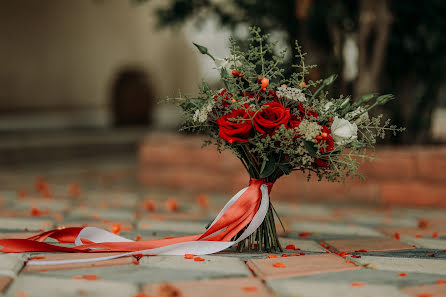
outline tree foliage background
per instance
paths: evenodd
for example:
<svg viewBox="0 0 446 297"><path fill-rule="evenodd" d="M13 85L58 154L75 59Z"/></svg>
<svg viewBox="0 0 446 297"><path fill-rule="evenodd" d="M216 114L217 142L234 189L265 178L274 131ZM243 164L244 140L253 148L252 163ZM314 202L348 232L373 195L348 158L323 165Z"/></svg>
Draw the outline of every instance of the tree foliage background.
<svg viewBox="0 0 446 297"><path fill-rule="evenodd" d="M387 113L397 125L406 127L407 131L397 138L390 139L393 143L408 144L423 144L432 142L431 134L432 116L434 110L440 103L440 87L445 84L446 70L446 19L441 12L446 12L446 0L412 1L384 0L265 0L261 1L243 0L167 0L155 10L159 28L179 26L192 19L198 24L210 17L216 18L221 25L234 30L240 25L259 26L266 32L278 31L285 34L289 49L294 51L294 40L299 40L312 63L319 64L318 70L310 73L311 79L317 79L325 77L332 73L343 73L346 61L345 49L349 41L357 47L357 57L355 61L358 71L354 78L343 76L333 87L338 93L352 93L357 100L362 94L372 92L395 94L398 99L385 106L385 110L377 111ZM131 0L135 3L149 2L151 0ZM295 62L292 57L289 63Z"/></svg>

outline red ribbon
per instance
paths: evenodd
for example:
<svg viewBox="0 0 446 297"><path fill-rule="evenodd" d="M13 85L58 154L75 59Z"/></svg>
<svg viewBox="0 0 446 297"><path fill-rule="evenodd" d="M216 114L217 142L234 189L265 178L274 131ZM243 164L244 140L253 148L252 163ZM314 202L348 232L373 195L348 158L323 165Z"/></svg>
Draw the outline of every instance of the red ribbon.
<svg viewBox="0 0 446 297"><path fill-rule="evenodd" d="M200 235L195 235L166 239L131 242L115 242L89 243L73 247L63 247L42 242L47 238L51 238L55 239L60 243L74 243L83 227L75 227L51 230L25 239L4 239L0 240L0 252L9 253L36 252L77 252L87 253L109 251L118 252L132 252L149 249L157 248L183 242L192 241L229 241L251 222L259 207L262 195L260 188L261 184L266 184L270 193L273 183L268 183L263 179L255 179L251 178L247 189L221 217L218 221L213 224L207 231Z"/></svg>

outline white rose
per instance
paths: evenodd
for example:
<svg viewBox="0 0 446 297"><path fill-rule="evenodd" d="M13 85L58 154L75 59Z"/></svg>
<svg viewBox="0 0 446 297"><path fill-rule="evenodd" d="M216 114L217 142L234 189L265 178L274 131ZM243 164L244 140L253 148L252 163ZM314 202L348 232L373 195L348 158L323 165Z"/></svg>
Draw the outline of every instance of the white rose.
<svg viewBox="0 0 446 297"><path fill-rule="evenodd" d="M353 140L357 139L357 126L354 122L353 124L346 120L342 118L335 117L332 126L331 125L332 136L336 144L341 145L347 144Z"/></svg>

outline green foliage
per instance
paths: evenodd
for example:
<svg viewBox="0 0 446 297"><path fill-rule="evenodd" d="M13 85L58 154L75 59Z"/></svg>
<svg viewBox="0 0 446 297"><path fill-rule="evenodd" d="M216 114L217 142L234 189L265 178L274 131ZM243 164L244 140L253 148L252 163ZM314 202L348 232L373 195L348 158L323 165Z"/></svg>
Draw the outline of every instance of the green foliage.
<svg viewBox="0 0 446 297"><path fill-rule="evenodd" d="M357 172L360 163L365 159L374 158L365 149L374 147L377 137L384 137L386 132L402 131L387 121L381 124L382 116L368 118L368 111L393 99L393 95L367 95L352 105L349 97L331 98L325 89L336 80L335 74L321 81L306 81L307 70L315 66L305 64L305 54L301 52L300 46L296 43L296 49L298 64L292 66L295 71L289 78L284 76L284 49L278 55L274 55L276 43L267 43L269 34L262 35L260 29L255 27L251 29L248 49L244 52L235 40L231 38L231 55L225 59L227 69L218 69L227 88L222 90L213 90L203 81L198 98L181 97L173 99L183 110L184 124L182 129L206 134L211 138L204 145L214 144L219 152L229 149L241 160L252 178L265 178L272 183L281 176L295 171L299 171L332 181L343 181L350 176L360 176ZM259 116L265 112L269 116L268 104L275 101L287 117L285 122L275 127L273 132L262 132L257 127ZM251 126L242 141L225 138L220 134L222 127L216 122L226 116L229 122ZM269 78L269 85L261 87L258 79ZM204 46L197 46L200 52L213 58ZM247 117L228 116L238 110ZM297 123L294 127L289 124L292 118ZM376 98L375 103L367 104ZM322 167L320 162L327 164Z"/></svg>

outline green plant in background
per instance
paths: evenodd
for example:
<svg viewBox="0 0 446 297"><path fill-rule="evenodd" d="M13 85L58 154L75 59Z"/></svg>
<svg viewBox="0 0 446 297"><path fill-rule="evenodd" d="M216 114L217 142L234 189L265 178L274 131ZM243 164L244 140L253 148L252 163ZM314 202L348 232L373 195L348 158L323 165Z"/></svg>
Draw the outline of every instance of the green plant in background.
<svg viewBox="0 0 446 297"><path fill-rule="evenodd" d="M156 9L159 27L180 25L193 18L199 25L204 18L215 17L221 25L235 30L238 25L259 26L267 32L279 31L285 34L292 58L287 65L298 63L294 40L300 40L304 46L304 50L310 54L311 62L321 65L320 69L311 71L309 75L316 81L328 73L342 73L346 62L343 55L347 40L353 40L359 50L357 78L349 80L342 76L331 85L331 91L338 93L347 92L355 94L353 100L357 100L364 94L375 91L397 93L400 100L392 102L379 110L391 116L398 125L409 127L408 131L400 136L392 138L392 142L410 144L431 142L430 131L433 110L441 103L439 91L445 80L446 70L446 40L444 36L446 25L441 11L446 11L446 1L438 0L430 0L421 4L415 1L377 0L373 1L363 0L358 1L342 0L268 0L262 1L240 0L225 1L205 0L168 0ZM149 2L151 0L130 0L135 3Z"/></svg>

